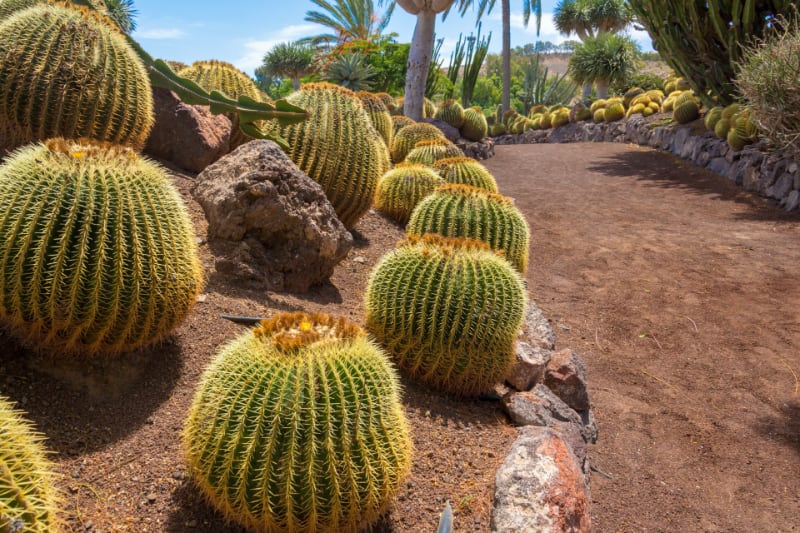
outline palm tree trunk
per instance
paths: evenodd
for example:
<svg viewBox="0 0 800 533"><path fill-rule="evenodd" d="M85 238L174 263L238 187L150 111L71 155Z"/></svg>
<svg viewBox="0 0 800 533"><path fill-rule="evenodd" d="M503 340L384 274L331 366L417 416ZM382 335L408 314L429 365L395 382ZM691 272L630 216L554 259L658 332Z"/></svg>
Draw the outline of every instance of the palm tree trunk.
<svg viewBox="0 0 800 533"><path fill-rule="evenodd" d="M609 81L599 79L595 81L597 89L597 99L604 99L608 97L608 93Z"/></svg>
<svg viewBox="0 0 800 533"><path fill-rule="evenodd" d="M412 40L412 44L409 54L404 98L404 115L416 121L420 121L422 116L425 86L433 49L436 13L428 10L421 10L417 15L417 20Z"/></svg>
<svg viewBox="0 0 800 533"><path fill-rule="evenodd" d="M300 77L295 77L292 80L293 84L293 88L296 92L297 91L300 89L301 82L300 84Z"/></svg>
<svg viewBox="0 0 800 533"><path fill-rule="evenodd" d="M502 106L504 112L510 110L510 90L511 78L510 55L510 0L502 0Z"/></svg>
<svg viewBox="0 0 800 533"><path fill-rule="evenodd" d="M582 100L587 100L591 98L593 83L591 82L586 82L583 84L582 95Z"/></svg>

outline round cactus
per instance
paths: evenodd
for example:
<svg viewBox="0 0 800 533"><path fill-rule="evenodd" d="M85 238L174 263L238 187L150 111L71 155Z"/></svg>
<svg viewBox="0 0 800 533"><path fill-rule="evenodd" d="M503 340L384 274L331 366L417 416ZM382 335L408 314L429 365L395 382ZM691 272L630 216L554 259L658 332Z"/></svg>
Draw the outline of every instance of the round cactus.
<svg viewBox="0 0 800 533"><path fill-rule="evenodd" d="M604 122L615 122L621 120L625 115L625 110L623 104L620 102L615 102L606 107L603 116Z"/></svg>
<svg viewBox="0 0 800 533"><path fill-rule="evenodd" d="M623 97L623 103L626 108L630 106L633 99L640 95L644 94L646 92L642 88L638 87L633 87L626 92Z"/></svg>
<svg viewBox="0 0 800 533"><path fill-rule="evenodd" d="M676 100L673 112L673 119L680 124L686 124L699 118L699 107L695 100L686 100L679 104L677 100Z"/></svg>
<svg viewBox="0 0 800 533"><path fill-rule="evenodd" d="M527 269L530 238L530 230L522 213L515 207L512 199L486 190L464 185L447 184L436 188L434 192L421 201L414 210L407 226L407 234L420 236L427 233L433 233L447 237L458 237L478 240L488 243L493 250L502 252L506 258L523 276Z"/></svg>
<svg viewBox="0 0 800 533"><path fill-rule="evenodd" d="M593 121L596 123L600 123L605 122L605 108L597 108L593 113Z"/></svg>
<svg viewBox="0 0 800 533"><path fill-rule="evenodd" d="M707 112L704 119L704 124L707 129L714 131L717 123L722 117L722 113L723 109L720 105L716 107L714 107Z"/></svg>
<svg viewBox="0 0 800 533"><path fill-rule="evenodd" d="M19 149L0 166L0 309L0 321L29 345L46 351L81 355L110 354L136 349L164 338L188 313L203 285L193 229L185 206L162 168L136 155L132 150L82 141L74 142L57 139Z"/></svg>
<svg viewBox="0 0 800 533"><path fill-rule="evenodd" d="M514 341L520 329L526 306L525 290L519 273L504 259L491 250L486 243L431 235L412 237L382 259L371 274L366 291L365 303L367 328L388 350L404 373L437 389L461 396L473 395L487 390L502 378L515 360Z"/></svg>
<svg viewBox="0 0 800 533"><path fill-rule="evenodd" d="M731 119L742 110L741 104L733 103L723 108L722 112L721 117L725 119Z"/></svg>
<svg viewBox="0 0 800 533"><path fill-rule="evenodd" d="M464 111L464 120L460 130L461 135L466 139L472 141L479 141L488 135L488 123L482 111L470 108L469 108Z"/></svg>
<svg viewBox="0 0 800 533"><path fill-rule="evenodd" d="M552 128L557 128L570 123L569 115L569 111L559 111L553 115L551 122Z"/></svg>
<svg viewBox="0 0 800 533"><path fill-rule="evenodd" d="M57 512L60 505L60 498L55 485L56 476L42 444L43 439L21 415L6 398L0 396L0 531L7 533L15 532L36 533L52 533L61 529Z"/></svg>
<svg viewBox="0 0 800 533"><path fill-rule="evenodd" d="M387 172L379 181L375 197L375 206L378 211L385 214L403 224L407 222L415 206L438 186L445 183L442 177L429 167L423 164L409 163L398 163L395 168Z"/></svg>
<svg viewBox="0 0 800 533"><path fill-rule="evenodd" d="M505 135L507 133L507 129L505 125L501 123L497 123L492 126L490 130L490 134L492 137L496 137L501 135Z"/></svg>
<svg viewBox="0 0 800 533"><path fill-rule="evenodd" d="M392 120L393 130L392 137L392 141L394 140L394 136L398 133L399 130L406 126L411 125L416 123L413 119L406 117L402 115L391 115ZM387 146L391 147L391 144Z"/></svg>
<svg viewBox="0 0 800 533"><path fill-rule="evenodd" d="M377 95L364 91L359 91L356 94L360 99L371 121L373 126L383 139L387 147L390 147L394 130L392 117L382 100Z"/></svg>
<svg viewBox="0 0 800 533"><path fill-rule="evenodd" d="M68 8L44 4L19 11L0 22L0 153L35 141L58 136L69 138L89 138L142 148L153 125L153 101L148 75L139 59L118 31L102 21L100 16L83 8Z"/></svg>
<svg viewBox="0 0 800 533"><path fill-rule="evenodd" d="M48 3L48 0L0 0L0 21L18 11L37 5ZM106 19L109 14L108 8L103 0L89 0L89 2L99 15L103 15L103 21L109 24L113 27L118 27L110 18ZM64 4L71 8L69 0Z"/></svg>
<svg viewBox="0 0 800 533"><path fill-rule="evenodd" d="M730 129L730 119L720 117L715 126L714 131L716 136L721 139L726 140Z"/></svg>
<svg viewBox="0 0 800 533"><path fill-rule="evenodd" d="M432 118L435 116L437 109L436 105L429 99L426 96L423 101L423 118Z"/></svg>
<svg viewBox="0 0 800 533"><path fill-rule="evenodd" d="M384 512L410 472L412 449L408 425L400 403L399 380L386 355L353 323L321 314L285 313L265 321L225 346L206 369L199 385L183 433L184 450L191 474L206 497L227 517L252 530L271 533L330 532L355 532L373 523Z"/></svg>
<svg viewBox="0 0 800 533"><path fill-rule="evenodd" d="M457 157L441 159L434 163L433 167L447 183L467 185L483 189L492 192L498 192L498 187L495 179L486 167L474 159L467 157Z"/></svg>
<svg viewBox="0 0 800 533"><path fill-rule="evenodd" d="M415 148L408 153L404 162L413 163L419 163L427 165L432 165L440 159L465 156L462 150L450 141L446 139L429 139L416 142Z"/></svg>
<svg viewBox="0 0 800 533"><path fill-rule="evenodd" d="M443 121L456 128L460 128L464 122L464 108L455 100L449 99L439 104L434 116L435 119Z"/></svg>
<svg viewBox="0 0 800 533"><path fill-rule="evenodd" d="M308 118L300 123L282 126L273 124L287 141L290 147L287 154L298 167L321 185L341 222L350 230L370 208L378 179L389 169L391 165L387 148L372 124L358 97L348 89L328 83L313 83L306 85L286 98L288 102L309 112Z"/></svg>
<svg viewBox="0 0 800 533"><path fill-rule="evenodd" d="M441 130L435 126L425 123L414 123L399 130L393 138L391 150L391 157L393 162L398 163L404 161L409 152L413 150L418 142L425 140L438 139L446 139Z"/></svg>

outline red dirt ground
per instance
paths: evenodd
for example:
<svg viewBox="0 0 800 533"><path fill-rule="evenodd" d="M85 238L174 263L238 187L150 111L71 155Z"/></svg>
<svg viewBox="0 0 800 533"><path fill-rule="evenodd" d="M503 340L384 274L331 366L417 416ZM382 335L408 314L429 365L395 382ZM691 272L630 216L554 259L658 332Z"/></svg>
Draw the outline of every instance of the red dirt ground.
<svg viewBox="0 0 800 533"><path fill-rule="evenodd" d="M591 396L601 432L590 461L614 480L595 474L592 480L594 530L602 532L713 531L739 532L800 530L800 399L796 372L800 371L800 216L785 214L715 176L664 154L637 147L611 144L502 146L486 165L495 173L502 193L514 197L531 224L533 239L528 283L531 295L554 324L559 346L577 349L587 361ZM161 347L102 363L45 362L0 335L0 392L18 403L46 436L63 478L69 531L237 532L202 502L186 476L179 450L179 435L198 375L221 344L245 330L218 318L219 313L264 316L283 310L321 310L361 321L363 287L372 265L402 237L402 229L371 213L359 224L356 247L329 282L302 296L271 293L216 274L206 245L200 246L208 277L205 296L171 340ZM413 475L377 532L433 532L445 499L453 502L457 532L488 532L494 474L516 434L494 402L450 400L405 382L405 400L417 450ZM175 180L188 202L200 236L206 235L202 212L187 193L192 177L177 173Z"/></svg>

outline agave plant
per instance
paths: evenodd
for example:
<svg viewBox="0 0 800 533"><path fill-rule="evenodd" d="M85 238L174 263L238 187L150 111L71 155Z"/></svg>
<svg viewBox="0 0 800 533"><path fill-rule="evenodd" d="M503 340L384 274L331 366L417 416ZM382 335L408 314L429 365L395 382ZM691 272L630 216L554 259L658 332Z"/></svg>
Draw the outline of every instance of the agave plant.
<svg viewBox="0 0 800 533"><path fill-rule="evenodd" d="M540 55L536 54L523 66L524 78L522 88L517 96L523 103L526 110L535 105L543 105L548 106L558 104L564 104L570 101L577 91L577 85L570 81L566 73L562 75L556 74L548 77L549 69L541 65Z"/></svg>
<svg viewBox="0 0 800 533"><path fill-rule="evenodd" d="M585 42L578 46L569 61L569 73L574 81L581 83L594 82L597 87L597 98L606 98L608 94L608 87L610 82L628 76L635 67L635 62L638 52L638 45L628 37L609 33L605 33L593 38L588 38Z"/></svg>
<svg viewBox="0 0 800 533"><path fill-rule="evenodd" d="M335 84L340 85L353 91L369 91L372 87L372 79L376 73L372 66L366 62L364 56L360 54L343 54L335 57L328 65L323 76L325 80Z"/></svg>

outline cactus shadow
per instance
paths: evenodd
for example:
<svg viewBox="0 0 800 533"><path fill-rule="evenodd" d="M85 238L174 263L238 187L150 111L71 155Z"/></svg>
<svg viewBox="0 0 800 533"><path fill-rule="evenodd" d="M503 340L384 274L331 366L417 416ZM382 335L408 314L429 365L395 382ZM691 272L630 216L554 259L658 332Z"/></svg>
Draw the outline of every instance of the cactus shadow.
<svg viewBox="0 0 800 533"><path fill-rule="evenodd" d="M23 347L6 335L0 333L0 350L3 354L0 364L0 393L10 398L47 438L47 446L64 456L76 456L103 449L127 436L149 421L153 412L170 397L177 384L183 364L181 347L169 339L154 347L101 360L61 359L55 356L37 354Z"/></svg>
<svg viewBox="0 0 800 533"><path fill-rule="evenodd" d="M800 454L800 398L793 398L782 403L779 413L762 418L758 426L758 430L770 440L779 440L784 442Z"/></svg>

